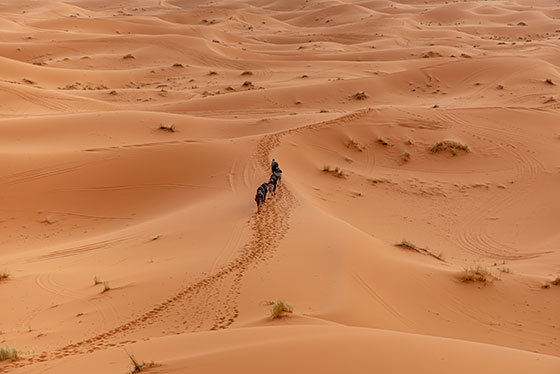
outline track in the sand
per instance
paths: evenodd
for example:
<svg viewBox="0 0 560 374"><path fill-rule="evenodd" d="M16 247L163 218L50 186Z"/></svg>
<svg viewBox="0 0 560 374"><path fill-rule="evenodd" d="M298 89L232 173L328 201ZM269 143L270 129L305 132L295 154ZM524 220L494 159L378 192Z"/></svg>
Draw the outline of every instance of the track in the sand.
<svg viewBox="0 0 560 374"><path fill-rule="evenodd" d="M259 215L255 213L249 221L253 232L251 240L243 248L235 259L214 273L195 283L182 289L177 293L136 318L95 336L54 350L26 357L0 368L0 372L8 372L27 365L63 358L71 355L82 354L130 344L134 339L127 339L133 332L148 326L155 327L160 323L175 334L205 329L214 330L227 328L240 316L237 301L243 278L250 267L270 259L280 242L289 230L289 216L295 204L295 198L284 184L279 188L275 197L267 201ZM255 158L259 168L268 170L271 151L279 145L281 137L290 133L331 126L361 118L369 113L371 109L363 109L332 120L320 122L262 137L257 146Z"/></svg>

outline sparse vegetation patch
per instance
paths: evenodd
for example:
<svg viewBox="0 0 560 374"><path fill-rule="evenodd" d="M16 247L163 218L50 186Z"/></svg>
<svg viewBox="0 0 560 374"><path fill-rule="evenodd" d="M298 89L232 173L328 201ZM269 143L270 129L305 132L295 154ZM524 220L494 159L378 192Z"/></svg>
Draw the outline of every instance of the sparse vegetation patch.
<svg viewBox="0 0 560 374"><path fill-rule="evenodd" d="M555 83L549 78L545 80L545 84L546 83L550 85L555 85Z"/></svg>
<svg viewBox="0 0 560 374"><path fill-rule="evenodd" d="M409 161L410 159L410 153L408 151L404 150L402 155L402 159L405 163Z"/></svg>
<svg viewBox="0 0 560 374"><path fill-rule="evenodd" d="M366 148L356 141L354 139L350 138L346 144L345 144L347 148L351 148L356 150L360 152L364 152L362 151Z"/></svg>
<svg viewBox="0 0 560 374"><path fill-rule="evenodd" d="M389 144L389 142L385 139L382 137L378 137L377 141L384 146L388 146Z"/></svg>
<svg viewBox="0 0 560 374"><path fill-rule="evenodd" d="M272 306L271 311L271 315L272 319L275 319L285 317L288 313L292 313L293 309L292 305L289 304L282 300L277 300Z"/></svg>
<svg viewBox="0 0 560 374"><path fill-rule="evenodd" d="M464 269L464 271L460 278L461 282L477 282L488 283L490 276L491 278L491 273L483 267L479 266L475 268L470 268Z"/></svg>
<svg viewBox="0 0 560 374"><path fill-rule="evenodd" d="M410 241L405 239L404 239L399 243L394 245L405 249L406 249L415 251L435 258L441 261L446 262L443 258L443 253L436 255L427 248L423 248L416 245Z"/></svg>
<svg viewBox="0 0 560 374"><path fill-rule="evenodd" d="M164 124L160 124L159 130L170 132L175 132L176 130L175 126L174 124L168 125Z"/></svg>
<svg viewBox="0 0 560 374"><path fill-rule="evenodd" d="M0 347L0 362L4 361L9 359L13 361L17 360L19 357L18 351L14 348L4 347Z"/></svg>
<svg viewBox="0 0 560 374"><path fill-rule="evenodd" d="M325 165L322 170L323 172L332 174L333 175L339 178L346 178L346 174L343 171L343 170L338 167L335 167L333 170L329 165Z"/></svg>
<svg viewBox="0 0 560 374"><path fill-rule="evenodd" d="M436 153L449 150L453 155L456 155L458 151L470 152L468 145L454 140L442 140L444 141L439 141L433 144L430 150L432 153Z"/></svg>
<svg viewBox="0 0 560 374"><path fill-rule="evenodd" d="M101 292L106 292L110 290L111 288L108 281L103 281L103 291Z"/></svg>
<svg viewBox="0 0 560 374"><path fill-rule="evenodd" d="M143 367L146 365L144 362L140 363L138 361L133 354L125 350L131 362L130 366L129 367L129 373L132 374L139 372L141 372Z"/></svg>
<svg viewBox="0 0 560 374"><path fill-rule="evenodd" d="M368 98L368 95L363 91L359 92L358 92L353 95L353 98L357 100L364 100Z"/></svg>
<svg viewBox="0 0 560 374"><path fill-rule="evenodd" d="M127 55L123 56L123 59L135 59L135 56L131 54L125 54Z"/></svg>

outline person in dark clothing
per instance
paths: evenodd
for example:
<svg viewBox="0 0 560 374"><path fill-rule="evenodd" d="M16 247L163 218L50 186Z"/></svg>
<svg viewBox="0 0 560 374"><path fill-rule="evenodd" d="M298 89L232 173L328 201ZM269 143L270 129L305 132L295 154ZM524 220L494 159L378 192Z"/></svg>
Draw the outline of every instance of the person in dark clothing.
<svg viewBox="0 0 560 374"><path fill-rule="evenodd" d="M273 173L277 170L279 166L278 162L275 161L275 159L272 159L271 166L272 173Z"/></svg>

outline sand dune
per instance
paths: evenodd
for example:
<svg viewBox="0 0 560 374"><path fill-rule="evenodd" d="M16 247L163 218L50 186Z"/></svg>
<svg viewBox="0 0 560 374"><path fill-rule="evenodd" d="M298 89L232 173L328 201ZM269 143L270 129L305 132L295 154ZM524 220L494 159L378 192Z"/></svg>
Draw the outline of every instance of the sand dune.
<svg viewBox="0 0 560 374"><path fill-rule="evenodd" d="M120 4L105 0L37 1L0 1L0 241L0 348L16 348L20 358L0 362L0 373L126 372L131 364L125 350L147 363L142 371L158 373L287 372L554 373L560 370L559 313L560 239L559 84L560 14L556 0L491 2L267 0L194 2L182 0L135 0ZM284 172L281 187L257 215L253 199L256 187L268 179L271 159L276 158ZM293 304L294 312L274 321L269 308L278 298ZM466 269L478 269L479 281L466 282Z"/></svg>

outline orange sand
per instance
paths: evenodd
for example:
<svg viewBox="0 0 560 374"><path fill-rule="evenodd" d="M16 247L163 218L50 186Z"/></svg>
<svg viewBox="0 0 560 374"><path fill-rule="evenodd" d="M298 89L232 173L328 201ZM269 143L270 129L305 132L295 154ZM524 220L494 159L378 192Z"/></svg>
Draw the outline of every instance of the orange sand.
<svg viewBox="0 0 560 374"><path fill-rule="evenodd" d="M106 0L0 1L0 271L10 275L0 282L0 347L17 348L21 358L0 362L0 373L125 373L130 363L125 350L148 364L143 371L158 373L342 373L560 373L560 287L548 283L560 275L560 9L557 0L463 1L391 1L257 0L241 1L133 0L119 3ZM253 198L258 185L268 180L270 159L275 157L285 173L280 189L257 216ZM294 305L294 312L283 319L270 319L270 302L280 298ZM465 267L485 268L487 282L461 282ZM468 150L429 150L444 139L468 146ZM394 246L404 239L414 244L419 251ZM158 129L173 124L175 132Z"/></svg>

